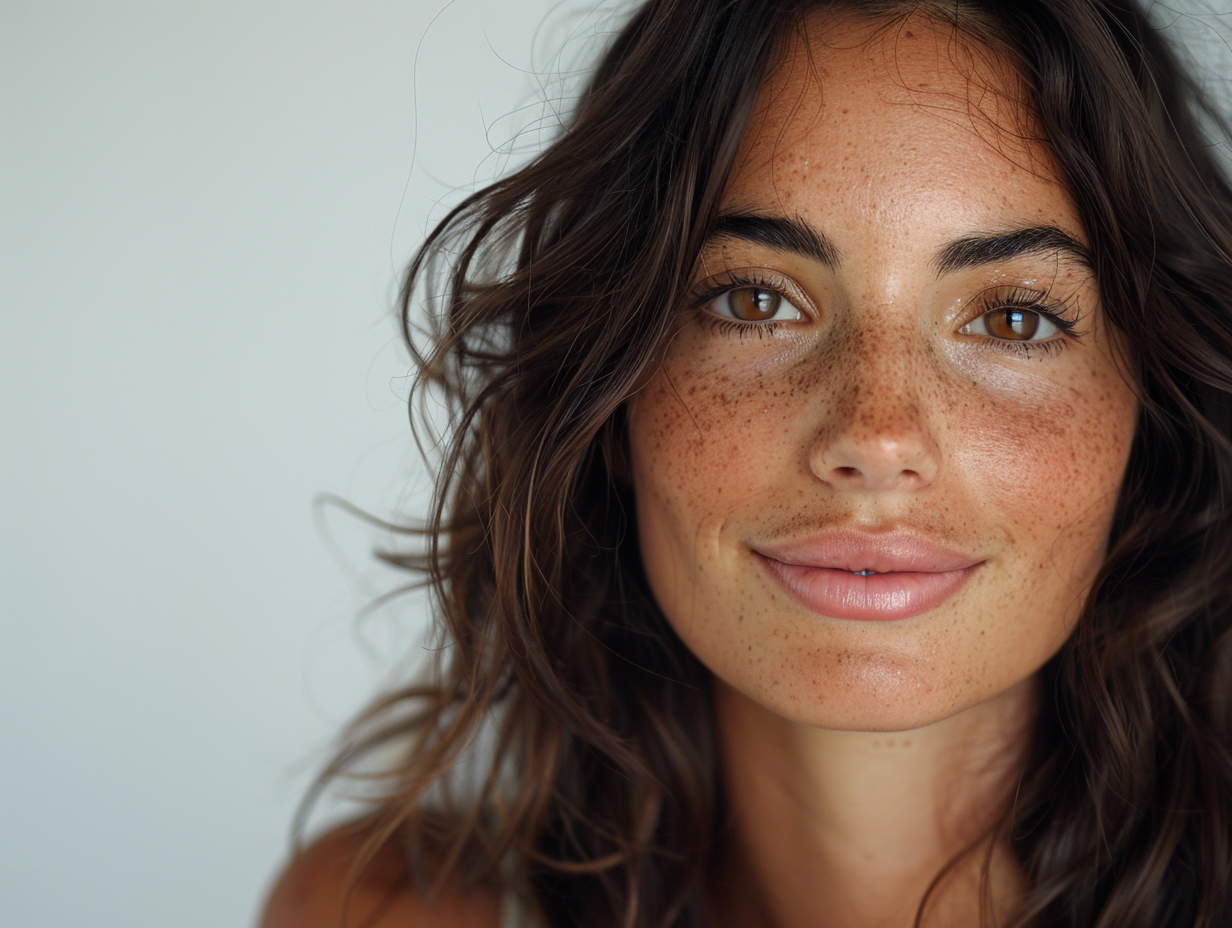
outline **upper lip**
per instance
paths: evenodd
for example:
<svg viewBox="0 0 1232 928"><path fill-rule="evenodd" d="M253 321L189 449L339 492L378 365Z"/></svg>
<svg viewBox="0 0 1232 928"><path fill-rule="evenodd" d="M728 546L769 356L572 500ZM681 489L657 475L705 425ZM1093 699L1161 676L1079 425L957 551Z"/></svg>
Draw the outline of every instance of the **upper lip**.
<svg viewBox="0 0 1232 928"><path fill-rule="evenodd" d="M965 569L981 563L982 559L953 551L922 535L908 530L870 531L855 529L831 529L784 542L757 543L750 546L759 554L788 565L853 571L870 570L878 573L901 572L946 572Z"/></svg>

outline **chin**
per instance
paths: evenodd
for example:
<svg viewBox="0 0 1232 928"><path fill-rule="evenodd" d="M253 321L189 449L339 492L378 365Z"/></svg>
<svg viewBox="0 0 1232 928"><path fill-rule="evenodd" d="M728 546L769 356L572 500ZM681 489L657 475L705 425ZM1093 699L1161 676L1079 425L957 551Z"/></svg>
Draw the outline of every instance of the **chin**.
<svg viewBox="0 0 1232 928"><path fill-rule="evenodd" d="M854 634L847 640L797 626L788 631L781 627L760 635L763 648L708 648L703 641L685 641L725 687L787 721L816 728L840 731L901 732L933 725L1017 689L1034 675L1052 651L1026 655L1020 648L1017 661L995 661L961 647L946 649L943 636L902 636L895 642ZM696 626L678 631L700 631Z"/></svg>
<svg viewBox="0 0 1232 928"><path fill-rule="evenodd" d="M953 692L947 680L936 678L936 667L922 668L909 662L875 657L861 657L849 652L839 652L802 660L793 672L777 678L776 685L749 687L748 682L728 680L728 684L745 693L771 711L793 722L819 728L847 731L904 731L923 727L945 719L969 705L972 696Z"/></svg>

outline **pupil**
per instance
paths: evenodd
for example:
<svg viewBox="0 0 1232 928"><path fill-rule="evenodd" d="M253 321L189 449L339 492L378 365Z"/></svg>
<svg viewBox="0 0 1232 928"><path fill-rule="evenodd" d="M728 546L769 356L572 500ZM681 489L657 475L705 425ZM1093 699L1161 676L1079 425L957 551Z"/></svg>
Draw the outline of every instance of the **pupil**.
<svg viewBox="0 0 1232 928"><path fill-rule="evenodd" d="M782 297L776 292L759 288L745 288L731 293L731 306L734 314L737 318L747 321L760 321L770 318L777 312Z"/></svg>
<svg viewBox="0 0 1232 928"><path fill-rule="evenodd" d="M1011 332L1022 339L1030 339L1038 328L1039 315L1035 312L1019 310L1006 310L1006 321Z"/></svg>

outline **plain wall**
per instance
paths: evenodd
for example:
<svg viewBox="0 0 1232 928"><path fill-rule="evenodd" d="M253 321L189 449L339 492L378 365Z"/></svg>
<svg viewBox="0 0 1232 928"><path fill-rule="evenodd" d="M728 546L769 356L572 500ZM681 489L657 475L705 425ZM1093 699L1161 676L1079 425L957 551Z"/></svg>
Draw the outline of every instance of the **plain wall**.
<svg viewBox="0 0 1232 928"><path fill-rule="evenodd" d="M425 484L403 411L409 364L390 314L400 270L432 220L509 160L499 150L521 126L520 149L535 149L535 119L552 126L554 109L533 105L560 89L552 51L594 37L594 24L547 0L415 0L350 4L311 2L41 2L4 4L0 40L3 81L3 333L0 696L0 925L28 928L246 925L253 920L261 893L285 851L293 809L337 728L368 698L400 654L416 655L424 604L413 598L360 620L360 609L398 579L373 567L369 549L387 538L334 511L319 519L313 496L332 491L382 516L420 514Z"/></svg>
<svg viewBox="0 0 1232 928"><path fill-rule="evenodd" d="M421 513L426 483L405 423L406 361L389 311L402 264L443 207L508 164L504 144L520 130L518 152L534 151L536 119L550 127L572 54L594 43L604 19L578 15L589 4L525 0L410 0L406 2L20 3L4 0L0 25L0 71L3 75L0 417L0 924L33 928L244 925L251 922L268 879L284 853L292 811L333 733L419 641L425 606L413 597L360 619L365 604L396 582L367 553L385 537L336 512L313 508L315 494L332 491L382 517ZM1181 20L1212 79L1232 74L1231 16L1212 4L1172 3Z"/></svg>

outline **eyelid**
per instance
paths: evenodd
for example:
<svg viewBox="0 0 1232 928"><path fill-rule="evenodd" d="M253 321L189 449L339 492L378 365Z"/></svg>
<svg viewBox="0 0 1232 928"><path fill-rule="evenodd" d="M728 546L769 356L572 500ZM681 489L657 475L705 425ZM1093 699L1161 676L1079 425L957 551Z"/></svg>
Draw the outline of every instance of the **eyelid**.
<svg viewBox="0 0 1232 928"><path fill-rule="evenodd" d="M1074 331L1079 319L1071 317L1069 301L1055 298L1048 292L1020 285L1008 284L986 288L975 294L963 305L957 326L959 331L984 315L1005 308L1019 308L1039 313L1054 323L1062 337L1080 338L1082 334Z"/></svg>
<svg viewBox="0 0 1232 928"><path fill-rule="evenodd" d="M816 318L817 310L812 301L800 286L789 277L764 266L744 268L731 268L701 280L690 289L688 300L688 309L700 309L712 300L726 292L746 287L754 287L777 292L804 314Z"/></svg>

